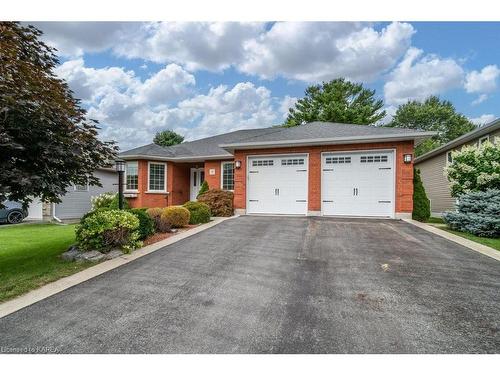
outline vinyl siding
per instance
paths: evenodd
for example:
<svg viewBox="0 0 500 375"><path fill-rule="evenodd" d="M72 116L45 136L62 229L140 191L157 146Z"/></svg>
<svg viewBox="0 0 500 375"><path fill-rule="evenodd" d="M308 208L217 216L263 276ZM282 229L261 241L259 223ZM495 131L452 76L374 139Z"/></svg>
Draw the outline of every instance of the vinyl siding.
<svg viewBox="0 0 500 375"><path fill-rule="evenodd" d="M454 209L455 202L455 198L451 197L449 187L449 183L444 173L444 170L446 166L446 155L448 151L447 151L416 164L415 168L420 169L423 182L427 195L431 202L431 212L434 214L440 214L445 211ZM496 130L488 134L491 142L500 142L500 130ZM479 138L486 136L484 135L457 147L452 150L459 150L467 145L477 145Z"/></svg>
<svg viewBox="0 0 500 375"><path fill-rule="evenodd" d="M441 213L448 210L452 210L454 208L455 200L450 194L449 187L449 183L444 173L444 170L446 166L446 153L443 153L432 158L426 160L416 165L415 167L420 170L421 176L426 193L431 202L431 212L436 213Z"/></svg>
<svg viewBox="0 0 500 375"><path fill-rule="evenodd" d="M62 202L55 205L55 215L60 219L76 219L81 217L91 209L91 197L107 192L117 192L118 188L117 184L118 180L117 174L115 172L111 172L99 170L94 173L100 180L102 187L94 186L89 186L88 191L75 191L73 186L69 188L66 194L62 198Z"/></svg>

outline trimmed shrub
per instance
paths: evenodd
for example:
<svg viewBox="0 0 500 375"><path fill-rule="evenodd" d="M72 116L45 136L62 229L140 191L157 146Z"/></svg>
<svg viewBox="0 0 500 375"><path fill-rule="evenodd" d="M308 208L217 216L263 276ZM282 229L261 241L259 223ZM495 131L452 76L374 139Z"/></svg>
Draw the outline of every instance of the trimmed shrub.
<svg viewBox="0 0 500 375"><path fill-rule="evenodd" d="M139 219L133 214L129 212L121 210L96 210L96 211L82 219L79 225L76 226L76 237L79 247L83 250L98 250L105 253L113 248L119 247L125 252L129 252L142 245L139 239Z"/></svg>
<svg viewBox="0 0 500 375"><path fill-rule="evenodd" d="M155 233L155 225L153 219L146 213L146 209L142 208L133 208L128 211L134 214L139 220L139 226L138 230L139 234L139 240L143 240Z"/></svg>
<svg viewBox="0 0 500 375"><path fill-rule="evenodd" d="M425 189L422 182L420 174L420 170L416 169L414 171L414 177L413 181L414 185L413 200L413 208L412 219L423 222L427 221L431 217L430 206L430 202L426 194Z"/></svg>
<svg viewBox="0 0 500 375"><path fill-rule="evenodd" d="M200 187L200 189L197 195L197 199L202 195L208 191L209 190L209 186L207 181L205 180Z"/></svg>
<svg viewBox="0 0 500 375"><path fill-rule="evenodd" d="M155 229L158 232L165 233L170 231L172 227L170 223L164 218L162 216L164 209L160 208L150 208L145 211L152 220L153 220Z"/></svg>
<svg viewBox="0 0 500 375"><path fill-rule="evenodd" d="M206 223L210 221L211 213L209 206L207 204L199 202L189 201L182 206L188 209L190 213L190 217L189 224L197 224Z"/></svg>
<svg viewBox="0 0 500 375"><path fill-rule="evenodd" d="M118 193L107 192L109 193L104 193L94 197L91 197L92 209L93 210L105 208L108 209L113 209L115 210L119 208L118 199ZM127 200L124 197L123 206L124 209L128 209L129 207Z"/></svg>
<svg viewBox="0 0 500 375"><path fill-rule="evenodd" d="M199 197L198 201L206 204L209 206L212 216L221 217L227 217L233 215L233 196L234 196L232 192L219 189L211 189Z"/></svg>
<svg viewBox="0 0 500 375"><path fill-rule="evenodd" d="M451 229L470 233L479 236L496 238L500 237L500 190L496 189L491 189L484 192L471 192L460 197L457 206L457 212L447 212L443 214L443 218Z"/></svg>
<svg viewBox="0 0 500 375"><path fill-rule="evenodd" d="M172 206L164 209L160 219L167 221L170 224L172 228L179 228L184 227L188 225L190 220L190 214L189 210L181 206Z"/></svg>

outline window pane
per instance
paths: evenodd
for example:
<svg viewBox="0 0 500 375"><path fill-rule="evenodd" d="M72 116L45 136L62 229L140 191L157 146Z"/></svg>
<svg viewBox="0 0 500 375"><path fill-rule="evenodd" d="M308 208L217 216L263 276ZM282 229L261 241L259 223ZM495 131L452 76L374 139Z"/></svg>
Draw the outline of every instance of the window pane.
<svg viewBox="0 0 500 375"><path fill-rule="evenodd" d="M127 162L126 167L126 189L129 190L137 190L138 188L138 163L136 162Z"/></svg>
<svg viewBox="0 0 500 375"><path fill-rule="evenodd" d="M150 164L149 169L149 190L154 191L165 191L165 164Z"/></svg>
<svg viewBox="0 0 500 375"><path fill-rule="evenodd" d="M234 163L230 162L232 163L223 163L222 166L223 166L222 171L222 189L225 190L234 190Z"/></svg>

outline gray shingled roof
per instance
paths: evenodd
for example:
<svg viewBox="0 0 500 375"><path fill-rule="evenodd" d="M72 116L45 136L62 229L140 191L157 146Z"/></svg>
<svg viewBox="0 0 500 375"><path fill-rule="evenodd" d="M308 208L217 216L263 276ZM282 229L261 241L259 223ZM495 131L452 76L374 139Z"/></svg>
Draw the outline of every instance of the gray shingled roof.
<svg viewBox="0 0 500 375"><path fill-rule="evenodd" d="M481 137L495 131L500 128L500 119L496 119L496 120L475 129L447 143L420 156L414 159L414 164L418 163L453 149L459 146Z"/></svg>
<svg viewBox="0 0 500 375"><path fill-rule="evenodd" d="M428 137L431 133L416 131L412 129L394 128L321 122L314 122L290 128L279 127L258 129L242 130L201 139L168 147L163 147L152 144L126 151L119 155L124 158L142 156L177 159L182 158L186 159L208 157L229 157L233 155L225 149L220 147L221 145L230 150L234 145L247 144L297 142L307 140L324 140L349 138L355 140L356 138L363 139L369 138L398 137L409 138Z"/></svg>

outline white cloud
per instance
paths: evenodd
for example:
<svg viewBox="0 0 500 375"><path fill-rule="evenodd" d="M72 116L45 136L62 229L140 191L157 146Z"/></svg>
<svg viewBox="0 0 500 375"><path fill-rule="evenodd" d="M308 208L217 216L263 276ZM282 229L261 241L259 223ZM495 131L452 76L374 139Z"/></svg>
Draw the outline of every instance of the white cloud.
<svg viewBox="0 0 500 375"><path fill-rule="evenodd" d="M158 63L175 63L190 71L200 70L219 71L233 67L245 73L269 79L279 76L308 82L331 79L342 76L355 80L371 80L392 67L408 48L415 30L410 24L394 22L380 31L375 30L369 23L347 22L278 22L267 28L265 23L210 22L157 22L153 23L117 22L45 22L35 24L46 33L44 39L58 48L63 56L80 56L85 52L100 52L108 50L119 56L141 59Z"/></svg>
<svg viewBox="0 0 500 375"><path fill-rule="evenodd" d="M486 94L482 94L478 96L478 98L472 101L472 105L476 105L481 103L485 101L488 97L488 95Z"/></svg>
<svg viewBox="0 0 500 375"><path fill-rule="evenodd" d="M212 89L205 95L199 95L181 102L178 106L181 110L188 111L199 120L198 124L187 133L187 139L194 139L201 138L234 130L267 127L274 124L278 119L275 109L272 102L271 93L268 89L262 86L256 87L253 83L247 82L237 84L232 88L222 85Z"/></svg>
<svg viewBox="0 0 500 375"><path fill-rule="evenodd" d="M283 119L285 119L289 113L289 109L293 107L297 102L300 98L293 97L286 95L282 100L279 107L279 110L282 115Z"/></svg>
<svg viewBox="0 0 500 375"><path fill-rule="evenodd" d="M184 96L188 93L190 86L195 86L195 77L176 64L170 64L145 81L137 90L139 95L138 99L140 102L147 103L151 105L157 105L164 104L169 101L176 100Z"/></svg>
<svg viewBox="0 0 500 375"><path fill-rule="evenodd" d="M81 56L85 53L100 52L111 48L116 45L124 42L128 40L138 33L141 28L141 24L136 22L36 22L31 24L43 31L43 40L58 49L58 54L69 57L77 57Z"/></svg>
<svg viewBox="0 0 500 375"><path fill-rule="evenodd" d="M484 114L480 116L475 118L470 118L470 121L479 126L481 126L490 122L491 122L496 119L496 116L492 114Z"/></svg>
<svg viewBox="0 0 500 375"><path fill-rule="evenodd" d="M475 70L468 73L465 80L464 87L468 93L477 93L481 95L471 103L474 105L478 104L484 101L488 98L488 94L496 90L497 88L497 79L500 75L500 69L495 65L489 65L484 67L480 72Z"/></svg>
<svg viewBox="0 0 500 375"><path fill-rule="evenodd" d="M143 81L132 72L118 67L108 67L99 69L86 67L82 58L66 62L57 68L57 74L68 81L76 96L82 99L88 108L88 117L99 120L102 129L100 134L103 139L117 140L122 150L151 142L155 133L160 130L169 128L180 133L190 140L209 136L235 130L270 126L281 121L279 104L281 101L271 97L271 93L267 88L248 82L242 82L230 87L222 85L211 89L205 94L194 94L195 77L176 64L170 64ZM287 97L283 101L294 99Z"/></svg>
<svg viewBox="0 0 500 375"><path fill-rule="evenodd" d="M390 75L390 79L384 84L384 95L387 104L392 105L402 104L410 100L423 100L431 95L442 93L450 89L461 86L464 73L462 68L454 59L442 59L435 55L428 55L422 56L424 51L412 47L407 52L404 58Z"/></svg>
<svg viewBox="0 0 500 375"><path fill-rule="evenodd" d="M109 67L98 69L86 67L82 58L67 61L55 69L56 74L67 81L74 93L76 98L80 99L87 103L94 102L111 91L125 91L136 86L139 82L133 71L126 71L122 68L116 67Z"/></svg>
<svg viewBox="0 0 500 375"><path fill-rule="evenodd" d="M467 74L464 86L468 93L489 93L497 89L497 79L500 75L500 69L495 65L488 65L480 71L473 71Z"/></svg>
<svg viewBox="0 0 500 375"><path fill-rule="evenodd" d="M265 24L261 23L213 22L164 22L162 23L151 23L142 28L143 32L134 39L128 42L114 47L114 51L119 55L131 58L141 58L160 63L175 62L184 66L189 70L197 70L202 69L214 71L222 70L243 59L243 45L245 41L255 37L264 30Z"/></svg>
<svg viewBox="0 0 500 375"><path fill-rule="evenodd" d="M257 75L263 78L272 78L279 76L305 81L315 81L326 80L338 77L345 77L356 80L370 80L393 66L409 46L414 30L409 23L393 23L379 32L364 24L351 22L347 23L333 22L278 22L267 32L262 34L257 38L247 41L245 47L246 52L245 58L238 67L245 73Z"/></svg>

